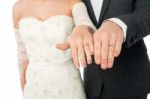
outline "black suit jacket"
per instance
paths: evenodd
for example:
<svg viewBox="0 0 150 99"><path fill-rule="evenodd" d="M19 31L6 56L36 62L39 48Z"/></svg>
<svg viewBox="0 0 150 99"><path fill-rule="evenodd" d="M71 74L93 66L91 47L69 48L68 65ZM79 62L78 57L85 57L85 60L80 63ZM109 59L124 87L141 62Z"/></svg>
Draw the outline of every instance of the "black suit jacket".
<svg viewBox="0 0 150 99"><path fill-rule="evenodd" d="M148 35L150 34L150 0L104 0L102 8L102 10L98 23L96 20L90 0L83 0L87 6L90 17L93 22L97 28L99 28L104 20L108 19L109 18L118 18L122 20L127 26L127 32L126 41L124 42L120 56L116 58L112 69L106 70L102 70L93 60L93 63L87 67L84 71L84 83L88 98L93 97L93 99L100 99L98 98L103 92L103 95L114 97L131 96L135 96L144 94L150 92L150 62L147 53L147 49L144 43L143 38ZM92 56L92 57L94 61L94 57Z"/></svg>

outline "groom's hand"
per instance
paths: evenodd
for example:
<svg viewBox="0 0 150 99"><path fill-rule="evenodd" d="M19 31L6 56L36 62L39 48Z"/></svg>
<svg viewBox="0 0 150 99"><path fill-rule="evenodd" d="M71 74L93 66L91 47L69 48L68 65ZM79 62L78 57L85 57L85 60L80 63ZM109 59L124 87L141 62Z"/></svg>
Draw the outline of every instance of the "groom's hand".
<svg viewBox="0 0 150 99"><path fill-rule="evenodd" d="M110 21L105 21L107 22L104 22L100 28L94 33L94 55L96 64L101 64L101 68L103 69L112 68L114 62L114 58L118 56L119 56L119 55L121 51L123 41L123 37L124 37L122 28L120 27L115 23Z"/></svg>
<svg viewBox="0 0 150 99"><path fill-rule="evenodd" d="M92 51L94 51L93 36L92 37L93 33L92 35L93 31L90 28L86 26L80 26L82 25L75 27L73 30L73 31L69 37L67 42L65 43L67 44L57 44L56 47L61 50L65 50L69 48L71 48L72 54L73 59L76 66L79 68L81 62L81 64L84 68L85 67L87 66L87 63L90 64L92 63L92 59L91 56L94 52Z"/></svg>

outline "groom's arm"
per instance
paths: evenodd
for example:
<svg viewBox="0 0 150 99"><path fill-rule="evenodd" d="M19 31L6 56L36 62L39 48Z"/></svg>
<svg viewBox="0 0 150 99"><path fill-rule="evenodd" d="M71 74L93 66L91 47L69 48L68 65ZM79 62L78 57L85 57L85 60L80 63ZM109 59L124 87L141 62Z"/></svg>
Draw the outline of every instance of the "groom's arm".
<svg viewBox="0 0 150 99"><path fill-rule="evenodd" d="M127 29L126 38L125 42L123 42L123 37L124 37L122 28L117 24L115 22L109 21L104 22L98 30L94 34L94 55L96 64L101 64L101 66L103 69L112 68L114 61L114 57L118 57L120 54L122 48L122 44L124 44L128 47L132 46L134 44L140 40L144 37L150 34L150 6L150 0L135 0L133 4L134 12L122 15L116 16L114 17L119 19L122 21L127 25Z"/></svg>
<svg viewBox="0 0 150 99"><path fill-rule="evenodd" d="M128 27L126 37L126 41L125 43L127 47L129 47L133 45L135 43L140 40L144 37L150 34L150 0L136 0L133 6L134 6L134 10L135 9L133 13L126 14L124 15L117 16L115 17L123 21L127 26Z"/></svg>

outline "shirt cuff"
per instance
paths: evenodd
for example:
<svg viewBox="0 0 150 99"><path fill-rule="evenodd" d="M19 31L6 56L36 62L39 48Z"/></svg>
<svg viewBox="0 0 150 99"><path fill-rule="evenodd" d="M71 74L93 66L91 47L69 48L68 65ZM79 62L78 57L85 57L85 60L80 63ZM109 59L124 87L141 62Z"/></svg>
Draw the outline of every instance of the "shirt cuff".
<svg viewBox="0 0 150 99"><path fill-rule="evenodd" d="M111 19L106 19L113 22L120 26L122 28L124 35L124 42L126 39L127 29L127 25L121 20L117 18L109 18Z"/></svg>

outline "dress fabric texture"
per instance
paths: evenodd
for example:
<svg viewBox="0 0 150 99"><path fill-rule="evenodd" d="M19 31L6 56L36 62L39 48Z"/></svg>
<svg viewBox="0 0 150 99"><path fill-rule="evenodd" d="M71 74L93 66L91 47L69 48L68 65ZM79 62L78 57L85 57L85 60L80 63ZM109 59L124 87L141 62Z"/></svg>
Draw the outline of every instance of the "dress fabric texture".
<svg viewBox="0 0 150 99"><path fill-rule="evenodd" d="M24 91L24 99L86 99L86 98L79 71L75 66L72 59L71 54L71 50L69 49L65 51L63 51L56 49L55 44L64 43L67 39L67 38L72 31L74 24L73 18L65 15L57 15L49 18L43 21L36 19L38 18L30 17L24 18L19 21L19 32L22 40L25 45L27 55L29 59L29 64L27 68L26 75L26 83Z"/></svg>

